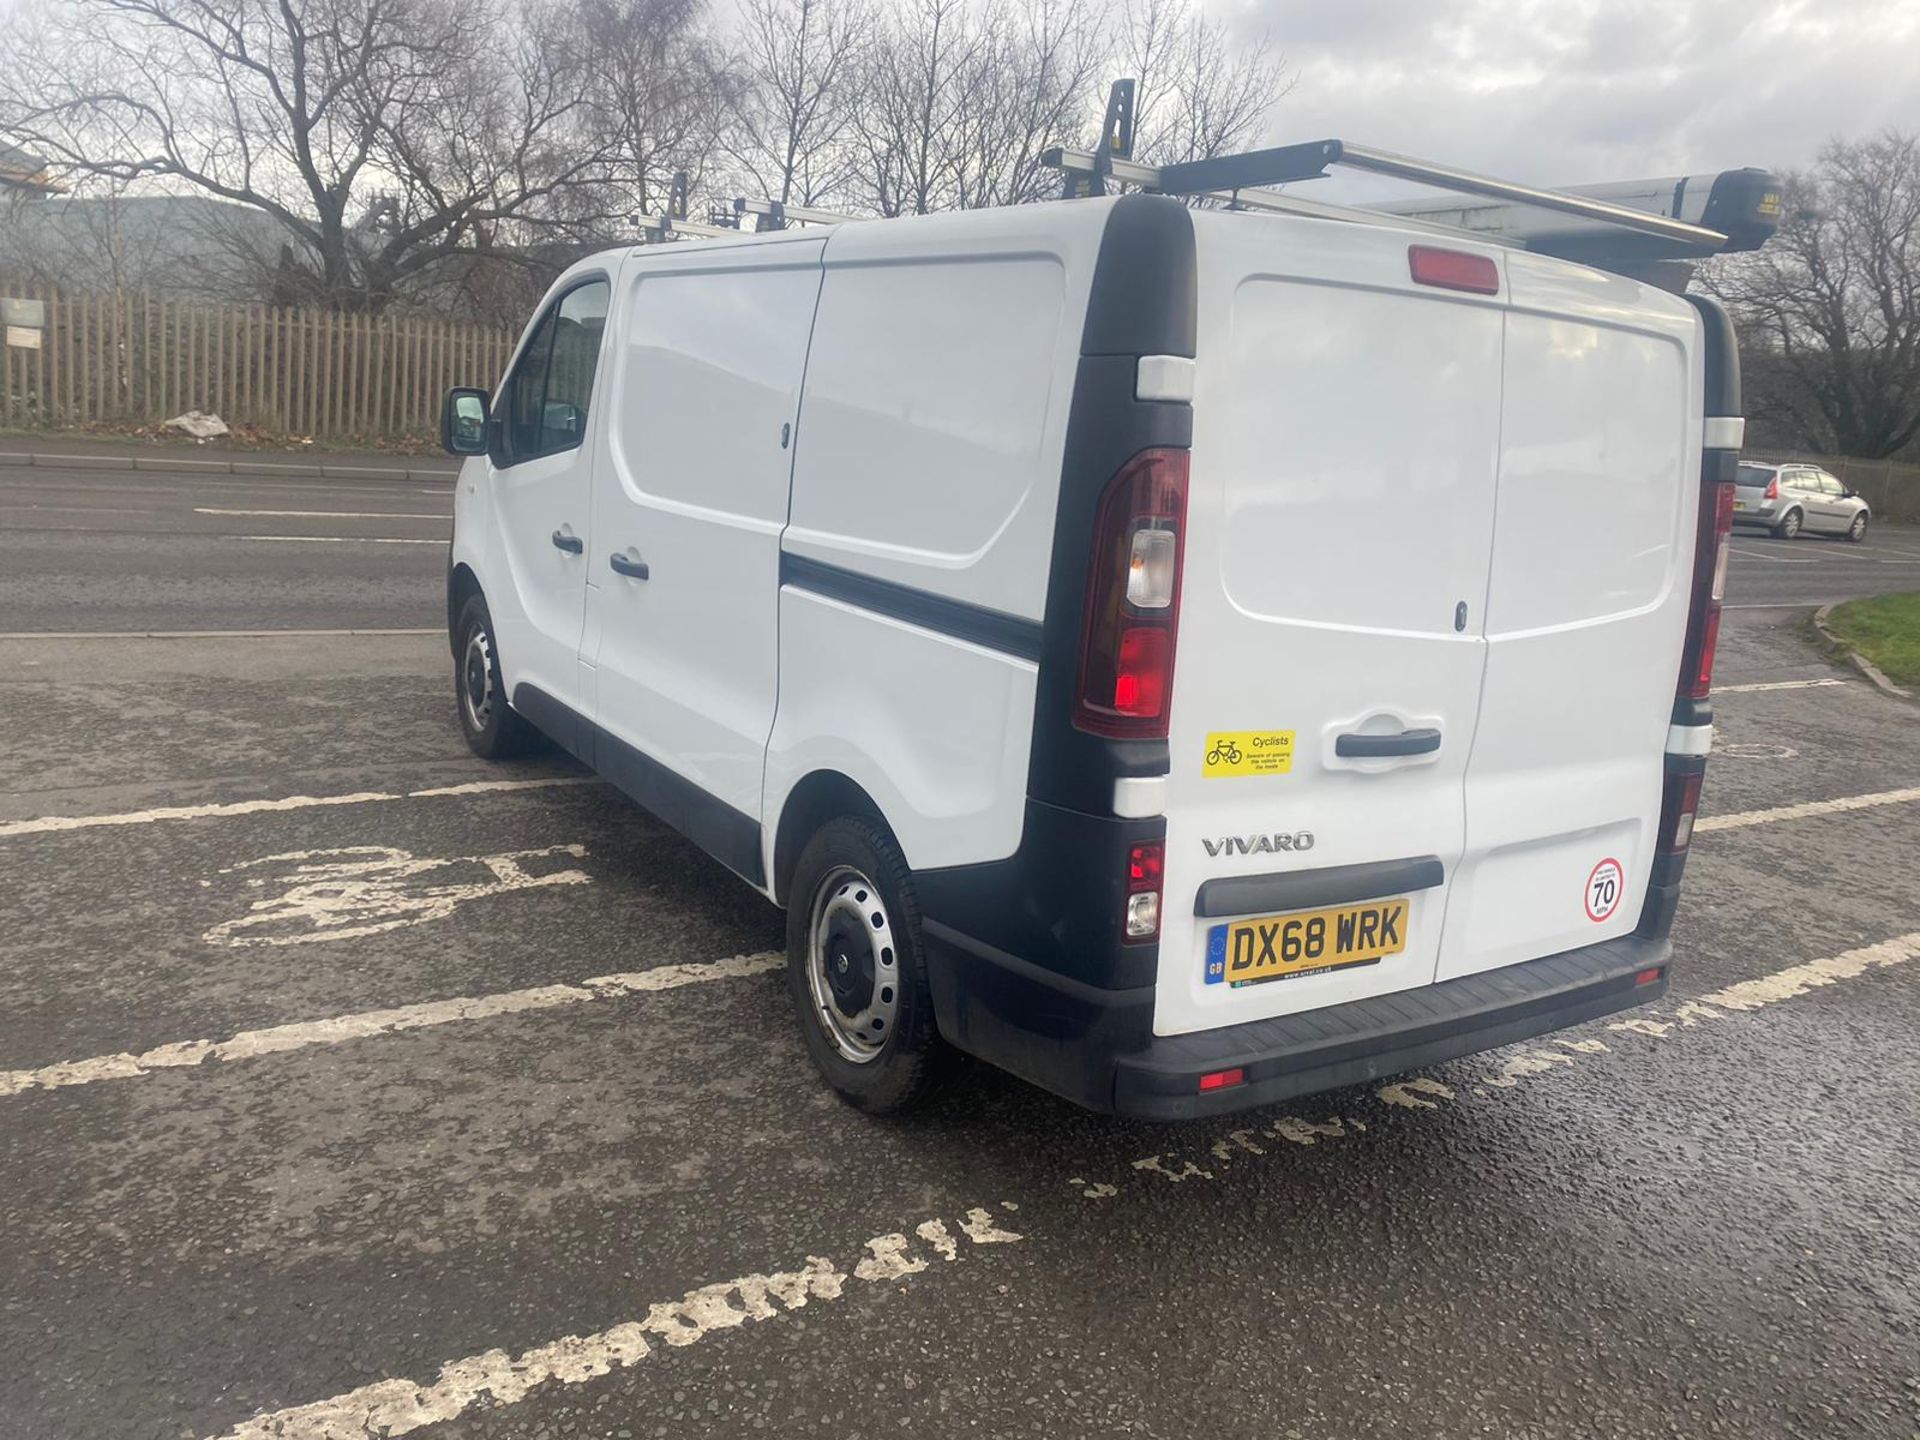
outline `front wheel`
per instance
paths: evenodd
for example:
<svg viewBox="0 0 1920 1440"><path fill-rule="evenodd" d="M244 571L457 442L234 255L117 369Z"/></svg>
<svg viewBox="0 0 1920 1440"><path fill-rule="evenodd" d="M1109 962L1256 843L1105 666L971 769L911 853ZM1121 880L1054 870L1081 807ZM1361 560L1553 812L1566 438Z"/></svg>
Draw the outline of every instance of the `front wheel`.
<svg viewBox="0 0 1920 1440"><path fill-rule="evenodd" d="M1796 538L1802 527L1803 517L1798 509L1788 511L1777 527L1776 533L1780 538L1790 540Z"/></svg>
<svg viewBox="0 0 1920 1440"><path fill-rule="evenodd" d="M877 1115L907 1109L929 1093L948 1057L936 1027L910 873L892 838L881 826L862 817L841 817L818 830L800 856L790 888L788 916L788 986L810 1058L833 1089L854 1106Z"/></svg>
<svg viewBox="0 0 1920 1440"><path fill-rule="evenodd" d="M485 600L477 593L468 597L461 609L455 631L455 688L456 710L463 735L472 750L484 759L501 759L523 754L537 746L540 737L529 723L509 708L504 691L497 645Z"/></svg>
<svg viewBox="0 0 1920 1440"><path fill-rule="evenodd" d="M1865 511L1856 514L1847 532L1847 540L1856 543L1863 541L1868 529L1869 517Z"/></svg>

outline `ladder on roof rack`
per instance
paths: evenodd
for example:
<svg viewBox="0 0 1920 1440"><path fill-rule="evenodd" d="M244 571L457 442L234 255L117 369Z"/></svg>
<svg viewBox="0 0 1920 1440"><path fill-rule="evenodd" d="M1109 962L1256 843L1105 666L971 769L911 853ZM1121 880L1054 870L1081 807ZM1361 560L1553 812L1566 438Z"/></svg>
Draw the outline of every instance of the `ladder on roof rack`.
<svg viewBox="0 0 1920 1440"><path fill-rule="evenodd" d="M1110 179L1162 194L1214 199L1241 208L1471 233L1478 237L1629 272L1659 261L1696 260L1727 251L1757 249L1776 230L1781 213L1780 185L1768 172L1757 170L1563 189L1530 186L1335 139L1322 140L1157 167L1133 161L1133 81L1120 79L1111 89L1101 147L1093 152L1050 149L1042 161L1066 174L1065 195L1104 193ZM1281 193L1265 187L1325 177L1334 165L1421 183L1467 197L1341 207Z"/></svg>

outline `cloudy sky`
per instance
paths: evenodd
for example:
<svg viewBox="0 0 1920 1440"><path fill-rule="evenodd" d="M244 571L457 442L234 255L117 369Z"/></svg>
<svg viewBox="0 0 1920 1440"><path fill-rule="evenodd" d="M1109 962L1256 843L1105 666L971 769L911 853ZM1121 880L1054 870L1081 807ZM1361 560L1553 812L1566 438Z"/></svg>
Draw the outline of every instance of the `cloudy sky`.
<svg viewBox="0 0 1920 1440"><path fill-rule="evenodd" d="M1275 139L1343 138L1533 182L1564 183L1697 172L1747 165L1784 169L1807 165L1828 136L1860 136L1888 126L1920 130L1920 0L1467 0L1228 0L1207 8L1252 32L1265 27L1287 57L1299 81L1271 120ZM1316 181L1303 194L1358 196L1381 182Z"/></svg>

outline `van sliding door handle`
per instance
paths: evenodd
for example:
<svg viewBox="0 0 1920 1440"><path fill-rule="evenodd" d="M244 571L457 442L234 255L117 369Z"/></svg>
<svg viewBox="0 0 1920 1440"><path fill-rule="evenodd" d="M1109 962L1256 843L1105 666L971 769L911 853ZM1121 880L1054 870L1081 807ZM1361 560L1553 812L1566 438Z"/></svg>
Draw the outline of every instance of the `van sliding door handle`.
<svg viewBox="0 0 1920 1440"><path fill-rule="evenodd" d="M551 539L554 546L562 551L572 554L581 554L584 549L584 541L579 537L557 530L552 533Z"/></svg>
<svg viewBox="0 0 1920 1440"><path fill-rule="evenodd" d="M1335 754L1340 757L1361 759L1402 757L1432 753L1440 748L1442 735L1438 728L1417 728L1403 731L1397 734L1375 734L1347 733L1336 737Z"/></svg>
<svg viewBox="0 0 1920 1440"><path fill-rule="evenodd" d="M650 568L645 561L628 559L625 555L615 551L609 558L610 567L619 574L640 580L647 580L650 576Z"/></svg>

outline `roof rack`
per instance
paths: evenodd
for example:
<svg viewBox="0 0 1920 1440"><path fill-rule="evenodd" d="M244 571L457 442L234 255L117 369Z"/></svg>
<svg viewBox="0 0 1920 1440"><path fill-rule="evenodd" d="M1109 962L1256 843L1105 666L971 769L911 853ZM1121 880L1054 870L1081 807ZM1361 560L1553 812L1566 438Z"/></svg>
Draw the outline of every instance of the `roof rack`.
<svg viewBox="0 0 1920 1440"><path fill-rule="evenodd" d="M1756 249L1774 232L1780 217L1780 185L1772 175L1760 169L1567 189L1534 187L1332 138L1158 167L1133 161L1133 81L1122 79L1110 91L1101 147L1093 152L1050 149L1042 161L1066 174L1065 195L1102 194L1113 180L1158 193L1219 200L1227 206L1458 232L1611 268L1631 269L1652 261L1695 260L1726 251ZM1266 187L1326 177L1333 165L1408 180L1468 197L1338 207L1276 192Z"/></svg>
<svg viewBox="0 0 1920 1440"><path fill-rule="evenodd" d="M644 239L650 243L659 243L678 238L716 238L731 237L739 233L738 217L719 214L712 216L712 223L694 221L688 218L690 182L688 171L681 170L674 172L666 214L636 213L628 215L629 223L642 231Z"/></svg>
<svg viewBox="0 0 1920 1440"><path fill-rule="evenodd" d="M736 220L744 229L744 216L756 216L756 231L785 229L791 221L811 225L836 225L850 222L863 218L817 208L789 204L780 200L739 197L732 202Z"/></svg>

